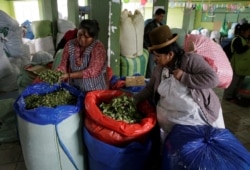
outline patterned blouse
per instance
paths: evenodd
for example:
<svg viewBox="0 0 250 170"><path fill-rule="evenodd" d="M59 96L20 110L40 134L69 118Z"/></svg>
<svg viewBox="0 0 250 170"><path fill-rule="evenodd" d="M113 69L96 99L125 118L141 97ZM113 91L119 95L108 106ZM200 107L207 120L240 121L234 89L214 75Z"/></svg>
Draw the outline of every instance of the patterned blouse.
<svg viewBox="0 0 250 170"><path fill-rule="evenodd" d="M107 59L107 55L106 50L103 44L99 41L97 41L90 54L91 56L89 63L87 68L83 70L83 78L97 77L101 72L103 68L103 67L106 63ZM68 72L69 64L69 46L70 40L64 47L62 59L60 65L58 66L58 70L60 70L64 72ZM74 45L75 61L77 65L83 64L81 62L81 57L83 53L81 51L76 39L72 40L75 46Z"/></svg>
<svg viewBox="0 0 250 170"><path fill-rule="evenodd" d="M91 85L93 80L95 79L97 80L104 72L106 75L107 63L107 55L106 50L104 46L100 41L96 40L88 47L83 52L81 49L76 39L75 39L68 41L64 48L63 53L62 59L60 65L56 69L65 72L79 71L82 70L82 76L83 82L79 83L80 79L72 80L74 85L78 86L82 89L80 90L89 91L99 89L104 89L107 87L94 87ZM83 87L81 86L86 85L87 82L89 87ZM96 82L93 83L96 84Z"/></svg>

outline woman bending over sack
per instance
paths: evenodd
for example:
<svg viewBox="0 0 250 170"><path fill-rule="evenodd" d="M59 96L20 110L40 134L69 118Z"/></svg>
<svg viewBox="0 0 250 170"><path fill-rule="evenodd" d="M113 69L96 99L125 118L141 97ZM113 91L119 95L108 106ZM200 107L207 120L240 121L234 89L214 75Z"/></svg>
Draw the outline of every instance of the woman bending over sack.
<svg viewBox="0 0 250 170"><path fill-rule="evenodd" d="M85 92L96 90L102 90L108 88L108 82L106 73L107 69L107 55L106 50L103 44L97 39L99 31L99 25L96 20L92 20L86 19L88 20L82 20L79 26L76 38L68 41L65 46L63 50L63 54L62 59L60 64L56 69L65 73L59 78L63 81L69 80L69 83L74 86Z"/></svg>
<svg viewBox="0 0 250 170"><path fill-rule="evenodd" d="M187 53L181 48L179 46L176 41L178 37L177 33L172 35L169 26L165 25L154 29L149 35L152 45L149 49L155 54L155 61L157 65L151 77L149 82L143 90L134 96L136 101L140 102L146 99L152 99L156 106L157 112L157 120L160 128L162 139L162 141L170 131L174 124L191 125L210 125L217 128L225 128L220 101L212 88L216 87L219 82L216 72L211 67L202 56L194 53Z"/></svg>

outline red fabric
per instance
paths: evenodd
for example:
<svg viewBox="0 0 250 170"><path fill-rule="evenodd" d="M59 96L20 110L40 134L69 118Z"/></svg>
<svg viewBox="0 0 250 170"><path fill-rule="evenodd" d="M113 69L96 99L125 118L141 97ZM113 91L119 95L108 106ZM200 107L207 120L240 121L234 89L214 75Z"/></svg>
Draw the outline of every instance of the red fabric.
<svg viewBox="0 0 250 170"><path fill-rule="evenodd" d="M107 77L108 81L110 81L113 75L113 71L112 71L111 67L107 67Z"/></svg>
<svg viewBox="0 0 250 170"><path fill-rule="evenodd" d="M125 80L119 80L109 88L113 89L111 90L118 90L122 88L123 86L124 88L126 84Z"/></svg>
<svg viewBox="0 0 250 170"><path fill-rule="evenodd" d="M193 34L189 34L185 36L184 49L187 52L194 52L204 57L211 67L215 70L217 74L219 79L219 83L218 87L221 88L227 88L230 84L232 80L233 72L231 65L225 53L220 45L209 38L202 35Z"/></svg>
<svg viewBox="0 0 250 170"><path fill-rule="evenodd" d="M66 42L67 42L72 39L76 38L77 36L78 29L73 29L75 30L70 30L65 33L63 38L65 38Z"/></svg>
<svg viewBox="0 0 250 170"><path fill-rule="evenodd" d="M146 116L139 123L129 124L125 122L115 120L103 114L99 108L99 105L103 102L109 103L114 97L124 94L124 92L117 90L98 90L96 91L88 92L85 97L85 101L84 101L86 113L86 117L91 120L95 123L94 129L97 129L92 133L106 133L104 134L95 134L98 136L104 141L115 143L124 140L125 143L131 139L136 139L140 138L149 133L150 130L155 126L156 122L156 112L154 108L147 102L141 103L138 106L138 110L142 112ZM97 123L99 127L95 127ZM89 127L89 129L93 129ZM99 130L104 129L106 130Z"/></svg>

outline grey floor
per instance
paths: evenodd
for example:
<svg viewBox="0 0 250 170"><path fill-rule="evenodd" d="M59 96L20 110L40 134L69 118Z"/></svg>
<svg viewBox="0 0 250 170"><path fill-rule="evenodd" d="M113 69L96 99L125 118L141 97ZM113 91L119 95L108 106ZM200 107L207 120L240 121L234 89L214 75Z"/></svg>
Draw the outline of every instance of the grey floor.
<svg viewBox="0 0 250 170"><path fill-rule="evenodd" d="M222 106L223 110L223 113L226 126L241 142L250 152L250 130L249 132L250 126L250 107L246 108L244 107L240 107L232 103L222 100L221 101ZM22 153L22 150L19 141L14 141L16 142L1 143L0 146L0 170L26 170L26 169ZM218 95L220 99L222 95L223 91L222 89L215 89L215 91Z"/></svg>

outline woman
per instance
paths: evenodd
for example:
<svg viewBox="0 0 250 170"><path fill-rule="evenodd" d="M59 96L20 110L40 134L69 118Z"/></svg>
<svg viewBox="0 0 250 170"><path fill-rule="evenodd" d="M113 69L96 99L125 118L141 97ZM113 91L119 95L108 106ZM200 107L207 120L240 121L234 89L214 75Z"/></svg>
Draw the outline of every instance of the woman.
<svg viewBox="0 0 250 170"><path fill-rule="evenodd" d="M103 44L97 39L99 30L99 23L95 20L83 20L80 24L77 33L77 38L68 41L64 47L62 59L60 64L56 69L65 73L59 79L63 81L69 80L70 84L76 87L85 92L96 90L108 89L106 72L107 68L107 57L106 50Z"/></svg>
<svg viewBox="0 0 250 170"><path fill-rule="evenodd" d="M179 35L175 34L172 34L168 26L166 25L154 29L150 34L150 39L153 45L149 48L154 54L157 65L146 87L139 93L134 96L135 100L139 102L146 99L153 99L153 101L156 105L158 123L161 131L162 141L165 137L170 131L174 124L192 125L210 125L219 128L225 128L220 102L217 96L212 89L218 85L219 81L216 73L204 59L202 56L194 53L185 53L184 50L179 47L176 41Z"/></svg>
<svg viewBox="0 0 250 170"><path fill-rule="evenodd" d="M248 23L243 23L242 25L240 24L236 25L235 30L235 36L231 43L232 51L231 64L234 72L233 73L233 79L230 85L227 89L224 90L223 99L233 102L241 106L249 106L249 104L248 103L244 104L246 103L238 97L238 89L240 88L241 84L244 80L245 76L250 75L250 67L249 69L250 63L250 46L249 42L250 34L250 24Z"/></svg>

